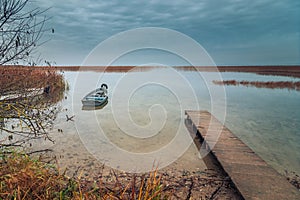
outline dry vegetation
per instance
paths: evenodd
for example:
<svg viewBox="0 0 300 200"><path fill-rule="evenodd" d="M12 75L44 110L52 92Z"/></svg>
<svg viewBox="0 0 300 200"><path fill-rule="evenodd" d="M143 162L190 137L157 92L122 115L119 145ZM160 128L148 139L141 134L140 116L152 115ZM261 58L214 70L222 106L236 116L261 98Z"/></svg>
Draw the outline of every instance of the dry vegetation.
<svg viewBox="0 0 300 200"><path fill-rule="evenodd" d="M34 159L22 153L13 151L12 153L6 153L2 152L0 155L0 199L133 199L147 200L162 199L241 199L232 187L229 179L215 172L209 170L205 172L203 171L196 172L182 171L171 171L159 172L156 170L146 174L133 174L122 172L116 172L110 169L109 173L101 173L92 179L85 179L81 174L68 177L60 171L56 164L50 164L39 157L38 159Z"/></svg>
<svg viewBox="0 0 300 200"><path fill-rule="evenodd" d="M8 146L20 146L33 139L43 138L50 139L47 133L47 129L51 127L58 111L58 109L55 105L58 101L62 99L65 89L65 83L62 75L52 68L47 68L39 69L32 67L21 67L17 66L3 67L0 67L0 129L1 133L0 142L0 148Z"/></svg>
<svg viewBox="0 0 300 200"><path fill-rule="evenodd" d="M249 87L250 86L258 88L262 88L279 89L287 89L300 91L300 82L284 81L270 81L266 82L256 81L238 81L234 80L218 81L214 80L213 83L219 85L231 85L238 86L240 85Z"/></svg>
<svg viewBox="0 0 300 200"><path fill-rule="evenodd" d="M161 182L161 176L157 175L156 171L150 173L146 175L139 176L133 175L131 180L126 183L119 182L118 175L114 173L113 180L108 184L104 184L106 177L98 176L100 177L97 181L91 182L86 182L79 177L75 178L68 178L56 168L56 165L51 165L41 161L42 160L35 160L24 154L14 152L9 154L4 154L2 151L0 163L0 198L3 199L166 199L168 194L163 192L163 188Z"/></svg>
<svg viewBox="0 0 300 200"><path fill-rule="evenodd" d="M51 67L45 67L41 68L33 67L11 66L0 66L0 92L1 96L18 93L22 93L26 92L26 90L34 88L43 88L49 85L51 93L59 94L59 91L64 84L63 78L61 74L57 73L57 70Z"/></svg>
<svg viewBox="0 0 300 200"><path fill-rule="evenodd" d="M180 70L197 71L218 72L239 72L254 73L262 75L286 76L295 77L300 77L300 66L294 65L281 66L277 65L279 66L219 66L215 67L207 66L197 66L193 67L189 66L185 66L175 67L175 68Z"/></svg>
<svg viewBox="0 0 300 200"><path fill-rule="evenodd" d="M300 66L215 66L174 66L173 68L177 70L184 71L188 71L211 72L238 72L253 73L263 75L286 76L300 78ZM108 72L128 72L132 71L136 72L143 71L148 71L157 68L161 68L161 66L56 66L55 68L60 70L69 71L85 71Z"/></svg>

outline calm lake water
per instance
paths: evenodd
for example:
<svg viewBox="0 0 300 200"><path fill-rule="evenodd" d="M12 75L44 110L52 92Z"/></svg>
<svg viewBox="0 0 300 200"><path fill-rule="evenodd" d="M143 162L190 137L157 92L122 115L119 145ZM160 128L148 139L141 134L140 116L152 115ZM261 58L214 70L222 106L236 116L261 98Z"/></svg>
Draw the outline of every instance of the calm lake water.
<svg viewBox="0 0 300 200"><path fill-rule="evenodd" d="M68 99L63 102L63 107L71 110L76 117L75 125L82 141L90 152L100 160L111 165L120 165L126 157L127 162L136 162L145 155L149 156L155 160L157 156L162 157L168 161L162 164L167 165L176 160L191 142L190 137L184 125L184 110L189 109L211 111L220 121L224 121L225 125L266 161L282 174L284 170L293 171L300 175L300 92L284 89L271 89L237 86L220 86L212 84L212 80L228 80L265 81L300 81L300 79L287 77L258 75L249 73L236 73L228 72L219 74L215 72L178 71L163 68L143 71L123 72L65 72L65 77L70 85ZM82 110L81 98L101 84L106 83L109 87L109 102L102 109L94 110ZM144 164L153 165L153 160L148 158L149 162Z"/></svg>

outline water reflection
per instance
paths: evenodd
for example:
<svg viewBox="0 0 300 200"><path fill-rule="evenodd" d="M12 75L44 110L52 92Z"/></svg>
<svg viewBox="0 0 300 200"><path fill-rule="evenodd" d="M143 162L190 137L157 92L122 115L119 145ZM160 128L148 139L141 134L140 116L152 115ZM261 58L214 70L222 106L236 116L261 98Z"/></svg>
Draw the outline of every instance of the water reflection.
<svg viewBox="0 0 300 200"><path fill-rule="evenodd" d="M213 84L212 80L220 80L213 77L206 82L196 72L180 70L180 74L191 84L199 102L198 108L192 106L190 97L182 86L182 82L171 80L166 69L155 69L151 71L137 72L109 72L105 73L97 72L81 72L77 80L75 72L67 72L66 75L75 82L71 86L75 87L72 105L76 115L76 126L82 132L81 137L89 144L99 139L103 148L99 151L102 155L106 155L104 163L109 162L112 157L119 155L120 165L123 158L121 154L114 154L111 148L107 147L107 141L97 135L101 131L106 133L105 137L118 148L137 153L148 153L168 144L175 136L171 133L181 125L181 110L188 109L199 109L211 111L211 97L206 84L210 84L213 92L217 92L220 86ZM300 116L298 110L300 99L300 93L294 90L282 89L272 90L264 88L246 87L226 87L227 104L226 125L231 131L239 137L266 161L281 172L285 169L299 173L300 158L299 143ZM176 89L180 89L180 93L183 93L181 107L174 95L158 85L149 85L136 90L129 99L129 115L134 123L142 128L151 122L151 116L153 120L159 119L163 107L150 107L154 103L163 105L167 113L166 123L160 133L154 137L135 139L124 130L119 129L115 117L124 118L127 112L123 112L122 102L115 92L116 87L123 93L127 93L129 86L133 81L148 80L154 77L160 77L164 80L169 80L172 85L176 85ZM109 95L110 100L107 105L102 108L87 108L97 112L87 112L83 109L80 100L90 88L95 88L95 84L104 82L108 83L112 91ZM277 76L264 76L251 73L241 73L227 72L221 74L223 79L241 81L245 80L252 81L300 81L296 78ZM216 72L202 72L202 76L211 77ZM117 87L119 80L123 81L128 78L128 83ZM221 106L223 102L219 99L215 99L216 103ZM118 114L114 115L113 109L119 109ZM141 130L138 135L143 136L146 132ZM95 80L94 84L89 84L90 80ZM218 118L217 108L214 114ZM127 158L129 163L135 160Z"/></svg>
<svg viewBox="0 0 300 200"><path fill-rule="evenodd" d="M184 125L184 110L189 109L200 109L198 102L207 102L206 97L211 98L208 91L209 87L213 87L214 91L212 95L216 96L215 101L221 101L225 99L220 97L222 93L221 87L212 85L210 80L214 78L219 78L217 74L202 74L203 76L197 73L185 74L172 68L164 67L145 71L134 70L127 73L121 72L97 72L89 71L76 73L72 87L72 114L76 115L75 126L80 138L86 149L96 158L107 165L124 170L151 170L154 161L160 161L159 167L167 166L183 154L193 141L192 140ZM109 101L103 108L93 107L90 108L82 107L81 99L85 96L87 92L99 87L103 83L107 83L110 89L109 95ZM193 81L197 81L194 88ZM196 94L202 95L198 99ZM86 110L93 111L88 113ZM200 82L200 88L197 87ZM208 84L205 84L206 79Z"/></svg>

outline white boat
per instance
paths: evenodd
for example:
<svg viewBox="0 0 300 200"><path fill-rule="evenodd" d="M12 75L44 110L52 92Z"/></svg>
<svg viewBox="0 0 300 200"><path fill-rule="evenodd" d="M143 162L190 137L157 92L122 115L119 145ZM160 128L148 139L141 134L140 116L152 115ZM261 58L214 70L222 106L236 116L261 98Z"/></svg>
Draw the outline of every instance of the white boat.
<svg viewBox="0 0 300 200"><path fill-rule="evenodd" d="M81 101L84 107L89 106L97 107L102 105L108 102L107 90L108 88L106 84L102 84L101 87L94 90L86 95Z"/></svg>

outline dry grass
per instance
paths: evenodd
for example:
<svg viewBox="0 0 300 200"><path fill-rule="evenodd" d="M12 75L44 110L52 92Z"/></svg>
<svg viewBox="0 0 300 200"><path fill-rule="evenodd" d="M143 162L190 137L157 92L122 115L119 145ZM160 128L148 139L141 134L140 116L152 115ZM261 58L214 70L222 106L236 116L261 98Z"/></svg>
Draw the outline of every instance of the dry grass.
<svg viewBox="0 0 300 200"><path fill-rule="evenodd" d="M52 125L52 123L57 114L58 110L55 104L63 98L65 89L65 82L62 74L53 68L49 67L42 68L13 66L0 66L0 131L4 133L0 139L0 148L7 146L20 146L32 139L44 138L49 139L47 131ZM47 92L44 92L44 88L48 88Z"/></svg>
<svg viewBox="0 0 300 200"><path fill-rule="evenodd" d="M54 104L62 99L66 87L66 83L62 74L58 72L55 68L47 67L42 68L28 67L17 67L13 66L7 67L0 66L0 98L2 96L1 105L9 103L16 103L31 104L28 106L35 106L36 103L50 104ZM47 87L49 87L47 98L41 95L37 98L40 91Z"/></svg>
<svg viewBox="0 0 300 200"><path fill-rule="evenodd" d="M114 180L109 183L105 182L102 176L97 181L91 182L84 181L80 176L76 178L69 178L64 175L64 173L60 173L56 165L53 165L43 162L39 159L34 159L22 153L16 152L6 154L2 152L0 159L0 199L137 199L141 200L164 199L168 198L168 193L163 191L163 185L161 182L161 176L157 176L157 170L145 175L138 176L133 174L128 182L119 182L119 175L112 171Z"/></svg>
<svg viewBox="0 0 300 200"><path fill-rule="evenodd" d="M65 89L65 83L62 74L58 73L56 69L51 67L38 68L34 67L10 66L0 66L0 92L1 96L13 94L23 94L29 91L27 90L32 89L44 88L50 86L49 94L56 94L50 96L54 99L51 98L52 102L58 102L62 97L62 88Z"/></svg>
<svg viewBox="0 0 300 200"><path fill-rule="evenodd" d="M67 177L64 172L62 174L56 164L51 164L40 159L34 159L23 153L13 151L13 153L0 153L0 199L72 199L81 200L86 199L108 199L145 200L172 199L240 199L240 196L232 186L229 179L217 173L204 172L170 171L161 173L156 170L145 174L134 174L110 170L108 174L106 168L95 177L84 177L80 173L71 177Z"/></svg>
<svg viewBox="0 0 300 200"><path fill-rule="evenodd" d="M213 83L219 85L231 85L238 86L240 85L248 87L250 86L258 88L262 88L279 89L284 89L295 90L300 91L300 82L286 81L270 81L266 82L258 81L240 81L232 80L218 81L214 80Z"/></svg>
<svg viewBox="0 0 300 200"><path fill-rule="evenodd" d="M2 153L1 157L0 178L0 197L4 199L50 199L59 198L64 191L67 191L65 187L68 180L62 175L52 166L37 160L32 159L28 156L17 152L12 153L7 155Z"/></svg>

